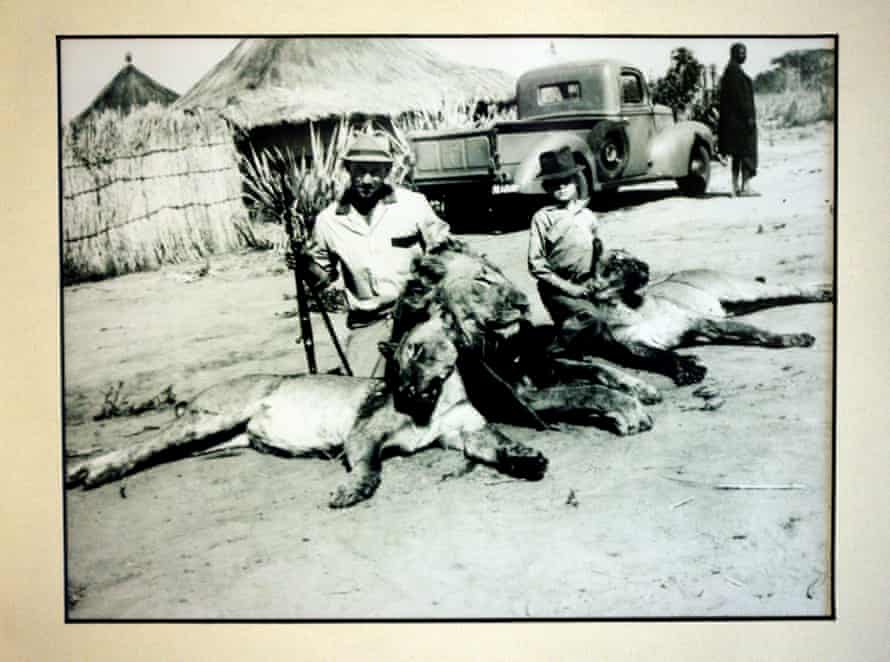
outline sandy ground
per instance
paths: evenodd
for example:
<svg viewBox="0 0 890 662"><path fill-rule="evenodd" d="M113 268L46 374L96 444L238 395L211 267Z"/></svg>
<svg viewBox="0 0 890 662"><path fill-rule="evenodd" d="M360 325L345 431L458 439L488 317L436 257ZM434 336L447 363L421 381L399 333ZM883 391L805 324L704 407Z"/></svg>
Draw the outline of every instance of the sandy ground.
<svg viewBox="0 0 890 662"><path fill-rule="evenodd" d="M710 617L820 615L830 610L830 559L833 305L818 304L763 311L746 319L775 331L808 331L818 338L813 348L780 350L704 346L693 351L710 367L705 383L719 390L725 404L717 410L703 410L704 400L656 375L644 375L665 397L650 409L656 426L644 434L622 438L594 428L573 427L544 433L505 425L502 430L541 449L550 459L548 476L536 484L508 479L483 466L456 480L440 478L463 463L456 453L435 449L385 462L383 484L374 499L342 512L327 508L328 495L345 476L336 460L285 460L247 450L231 456L190 458L162 465L95 490L66 492L67 575L70 619L281 619ZM119 448L143 438L173 415L166 412L95 422L105 391L119 380L132 403L148 399L170 384L183 400L222 379L253 372L295 372L304 370L303 350L294 344L293 285L278 255L257 252L213 259L206 277L192 278L202 265L185 265L64 290L66 451ZM711 267L781 283L823 282L832 280L832 126L828 125L764 134L758 198L730 199L728 169L716 166L708 199L681 198L670 185L622 191L601 215L605 245L625 247L650 262L656 276L684 268ZM470 243L498 263L533 297L536 316L545 317L525 268L526 231L468 236ZM333 369L338 361L317 318L320 367ZM715 490L716 483L798 486L792 490Z"/></svg>

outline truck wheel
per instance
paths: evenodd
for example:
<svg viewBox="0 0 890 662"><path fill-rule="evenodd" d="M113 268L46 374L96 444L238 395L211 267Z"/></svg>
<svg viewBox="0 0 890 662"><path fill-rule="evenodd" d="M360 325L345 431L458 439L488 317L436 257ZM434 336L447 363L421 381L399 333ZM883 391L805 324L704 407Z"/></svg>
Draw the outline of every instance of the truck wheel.
<svg viewBox="0 0 890 662"><path fill-rule="evenodd" d="M690 155L689 172L687 176L677 179L677 183L680 190L684 195L695 197L703 195L706 191L708 186L710 174L710 155L708 151L701 143L697 143L693 148Z"/></svg>
<svg viewBox="0 0 890 662"><path fill-rule="evenodd" d="M595 157L598 178L602 181L608 181L618 178L623 172L627 164L629 155L629 142L624 122L602 121L589 133L587 141L592 150Z"/></svg>

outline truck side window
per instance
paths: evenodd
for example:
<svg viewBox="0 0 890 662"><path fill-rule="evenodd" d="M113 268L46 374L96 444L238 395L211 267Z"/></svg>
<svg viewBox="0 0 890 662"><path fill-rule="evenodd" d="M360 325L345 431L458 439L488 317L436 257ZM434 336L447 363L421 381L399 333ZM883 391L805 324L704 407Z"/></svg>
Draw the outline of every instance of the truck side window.
<svg viewBox="0 0 890 662"><path fill-rule="evenodd" d="M644 97L641 78L636 73L628 72L622 72L621 76L622 94L622 103L635 104L643 103Z"/></svg>
<svg viewBox="0 0 890 662"><path fill-rule="evenodd" d="M546 85L538 87L538 101L539 105L548 105L581 98L581 87L579 82L575 81Z"/></svg>

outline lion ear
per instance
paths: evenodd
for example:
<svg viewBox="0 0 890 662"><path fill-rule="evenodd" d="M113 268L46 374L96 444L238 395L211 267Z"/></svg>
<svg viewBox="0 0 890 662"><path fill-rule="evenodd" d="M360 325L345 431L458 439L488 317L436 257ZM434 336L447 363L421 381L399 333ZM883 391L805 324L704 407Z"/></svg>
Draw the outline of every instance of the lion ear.
<svg viewBox="0 0 890 662"><path fill-rule="evenodd" d="M393 342L378 342L378 348L380 352L385 358L390 359L394 356L397 346L397 344Z"/></svg>

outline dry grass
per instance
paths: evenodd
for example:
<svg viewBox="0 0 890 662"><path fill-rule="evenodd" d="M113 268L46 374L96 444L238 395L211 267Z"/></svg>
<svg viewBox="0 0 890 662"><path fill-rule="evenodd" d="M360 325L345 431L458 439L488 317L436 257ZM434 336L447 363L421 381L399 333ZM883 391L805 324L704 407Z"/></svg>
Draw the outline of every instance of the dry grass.
<svg viewBox="0 0 890 662"><path fill-rule="evenodd" d="M149 77L138 69L127 60L127 63L101 91L89 107L72 121L76 124L81 123L91 115L98 114L109 109L117 109L126 112L153 103L163 106L168 106L179 97L177 93Z"/></svg>
<svg viewBox="0 0 890 662"><path fill-rule="evenodd" d="M176 103L175 107L216 109L244 129L284 122L298 123L358 113L370 116L397 117L400 113L426 108L438 108L443 99L487 98L502 101L513 97L515 80L512 75L493 69L466 65L448 60L416 40L408 38L271 38L245 39Z"/></svg>
<svg viewBox="0 0 890 662"><path fill-rule="evenodd" d="M129 114L123 114L115 110L109 110L93 115L86 121L67 125L63 133L63 160L66 165L75 164L88 166L105 163L113 159L131 157L153 150L176 148L197 144L227 142L231 140L227 126L215 116L187 114L173 111L156 103L151 103Z"/></svg>
<svg viewBox="0 0 890 662"><path fill-rule="evenodd" d="M803 89L771 94L760 94L756 96L756 103L759 121L764 126L768 128L787 128L798 127L822 121L833 121L835 114L833 88L824 87L819 89Z"/></svg>
<svg viewBox="0 0 890 662"><path fill-rule="evenodd" d="M236 150L227 126L220 118L187 115L151 105L125 116L109 110L83 123L65 128L62 143L62 243L62 272L64 284L157 268L162 264L189 261L256 243L243 205Z"/></svg>
<svg viewBox="0 0 890 662"><path fill-rule="evenodd" d="M486 128L500 121L517 120L517 109L515 105L504 106L477 100L469 102L443 103L438 110L421 110L402 114L395 123L403 132L416 131L430 131L456 129L467 129ZM484 107L484 112L476 112L479 107Z"/></svg>

